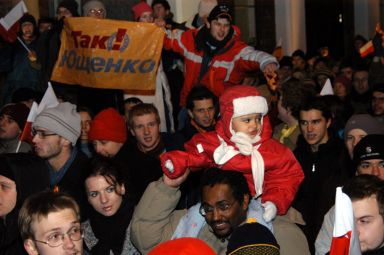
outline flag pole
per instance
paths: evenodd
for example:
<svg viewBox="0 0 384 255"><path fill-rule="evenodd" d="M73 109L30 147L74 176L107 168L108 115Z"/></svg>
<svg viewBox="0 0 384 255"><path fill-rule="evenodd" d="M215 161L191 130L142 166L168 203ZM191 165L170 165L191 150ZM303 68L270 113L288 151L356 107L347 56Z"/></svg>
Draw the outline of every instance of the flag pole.
<svg viewBox="0 0 384 255"><path fill-rule="evenodd" d="M27 51L29 54L31 51L21 39L18 35L17 38L17 39L21 44Z"/></svg>
<svg viewBox="0 0 384 255"><path fill-rule="evenodd" d="M19 139L18 143L15 153L18 153L20 149L22 141L20 140Z"/></svg>

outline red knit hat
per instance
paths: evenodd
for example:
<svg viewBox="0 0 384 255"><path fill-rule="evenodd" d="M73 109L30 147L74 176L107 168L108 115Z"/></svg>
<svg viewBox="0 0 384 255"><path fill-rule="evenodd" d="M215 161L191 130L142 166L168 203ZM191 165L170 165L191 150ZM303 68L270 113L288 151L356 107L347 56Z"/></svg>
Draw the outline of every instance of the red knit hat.
<svg viewBox="0 0 384 255"><path fill-rule="evenodd" d="M148 255L165 255L163 254L172 255L198 255L202 254L207 255L215 255L216 253L203 241L199 239L195 238L185 237L186 238L181 238L168 241L161 244L155 247Z"/></svg>
<svg viewBox="0 0 384 255"><path fill-rule="evenodd" d="M125 143L127 136L126 125L124 119L115 109L111 108L107 108L96 115L91 124L91 127L88 135L88 139L92 141L93 140L101 140L112 141L120 143Z"/></svg>
<svg viewBox="0 0 384 255"><path fill-rule="evenodd" d="M135 21L137 21L140 17L142 13L147 12L153 12L152 8L145 2L140 2L132 7L132 9L134 16Z"/></svg>

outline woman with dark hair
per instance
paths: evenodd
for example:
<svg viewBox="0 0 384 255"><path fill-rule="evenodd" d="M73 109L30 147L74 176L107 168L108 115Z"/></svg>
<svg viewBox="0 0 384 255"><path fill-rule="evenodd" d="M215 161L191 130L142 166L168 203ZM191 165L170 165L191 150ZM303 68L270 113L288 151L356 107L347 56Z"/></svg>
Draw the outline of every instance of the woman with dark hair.
<svg viewBox="0 0 384 255"><path fill-rule="evenodd" d="M22 240L20 236L18 225L18 217L19 211L25 199L30 195L49 188L49 175L43 160L33 155L24 153L14 153L10 154L0 154L0 254L4 255L27 254L24 249Z"/></svg>
<svg viewBox="0 0 384 255"><path fill-rule="evenodd" d="M93 208L89 215L89 219L83 223L85 248L92 254L100 255L109 254L139 254L130 242L130 223L134 208L134 204L129 196L129 187L125 181L123 174L116 164L115 165L111 159L99 156L92 158L90 167L85 179L85 187L89 203Z"/></svg>

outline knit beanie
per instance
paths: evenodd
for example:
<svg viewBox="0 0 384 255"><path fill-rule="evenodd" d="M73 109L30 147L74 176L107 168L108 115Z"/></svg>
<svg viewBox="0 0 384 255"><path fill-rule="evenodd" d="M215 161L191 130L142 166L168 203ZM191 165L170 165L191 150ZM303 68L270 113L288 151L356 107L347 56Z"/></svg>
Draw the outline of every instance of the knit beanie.
<svg viewBox="0 0 384 255"><path fill-rule="evenodd" d="M353 153L353 160L356 166L359 165L360 162L364 160L376 159L380 159L384 160L384 135L372 134L373 135L368 135L361 139L359 143L355 146Z"/></svg>
<svg viewBox="0 0 384 255"><path fill-rule="evenodd" d="M8 104L3 107L0 112L0 116L3 115L7 115L11 118L17 123L20 130L23 130L25 124L30 110L27 106L21 103L12 104L14 103L10 104Z"/></svg>
<svg viewBox="0 0 384 255"><path fill-rule="evenodd" d="M90 130L88 134L88 139L92 141L95 140L101 140L112 141L120 143L125 143L127 136L126 125L124 119L115 109L111 108L107 108L96 115L92 121Z"/></svg>
<svg viewBox="0 0 384 255"><path fill-rule="evenodd" d="M1 159L4 158L3 154L1 155L0 156L0 164L1 162L0 169L0 175L5 177L13 181L15 181L15 176L12 170L9 166L4 163L3 163Z"/></svg>
<svg viewBox="0 0 384 255"><path fill-rule="evenodd" d="M160 4L166 9L164 10L170 10L170 6L167 0L153 0L151 5L152 9L155 5Z"/></svg>
<svg viewBox="0 0 384 255"><path fill-rule="evenodd" d="M166 254L167 255L198 255L202 254L207 255L215 255L215 253L210 246L209 246L203 241L199 239L195 238L187 237L183 237L185 238L181 238L167 241L156 246L148 255L162 255Z"/></svg>
<svg viewBox="0 0 384 255"><path fill-rule="evenodd" d="M231 15L229 6L228 6L224 4L218 4L220 5L216 5L209 14L208 19L209 22L211 22L216 19L221 18L227 18L232 24L232 15Z"/></svg>
<svg viewBox="0 0 384 255"><path fill-rule="evenodd" d="M227 255L243 255L252 254L275 255L279 255L279 246L275 238L268 228L258 223L250 223L239 226L235 229L232 234L229 240L227 248Z"/></svg>
<svg viewBox="0 0 384 255"><path fill-rule="evenodd" d="M372 116L368 114L355 114L357 115L352 115L347 122L344 131L344 138L346 139L349 132L354 129L360 129L367 133L368 135L373 134L384 134L384 125Z"/></svg>
<svg viewBox="0 0 384 255"><path fill-rule="evenodd" d="M378 83L380 84L375 84L372 89L372 92L379 92L384 93L384 84L382 83Z"/></svg>
<svg viewBox="0 0 384 255"><path fill-rule="evenodd" d="M43 128L55 133L68 140L75 146L76 142L80 135L81 131L81 119L79 114L76 110L76 105L66 102L60 103L55 107L45 109L39 114L37 116L33 124L33 128L38 127Z"/></svg>
<svg viewBox="0 0 384 255"><path fill-rule="evenodd" d="M85 15L92 9L103 9L105 14L105 16L107 16L107 12L104 4L101 2L97 0L93 0L86 2L83 6L83 16L87 16Z"/></svg>
<svg viewBox="0 0 384 255"><path fill-rule="evenodd" d="M209 14L216 5L217 7L217 0L202 0L199 2L198 9L198 13L200 17L208 16Z"/></svg>
<svg viewBox="0 0 384 255"><path fill-rule="evenodd" d="M71 12L72 16L77 17L79 16L78 11L78 5L76 1L74 0L64 0L59 3L58 8L61 7L65 8L69 11Z"/></svg>
<svg viewBox="0 0 384 255"><path fill-rule="evenodd" d="M26 22L29 22L33 24L34 28L36 28L36 18L35 20L34 16L31 15L27 13L28 14L25 14L21 17L19 21L20 25L21 25Z"/></svg>
<svg viewBox="0 0 384 255"><path fill-rule="evenodd" d="M152 8L145 2L140 2L132 7L132 9L134 16L135 21L138 21L142 13L147 12L153 12Z"/></svg>

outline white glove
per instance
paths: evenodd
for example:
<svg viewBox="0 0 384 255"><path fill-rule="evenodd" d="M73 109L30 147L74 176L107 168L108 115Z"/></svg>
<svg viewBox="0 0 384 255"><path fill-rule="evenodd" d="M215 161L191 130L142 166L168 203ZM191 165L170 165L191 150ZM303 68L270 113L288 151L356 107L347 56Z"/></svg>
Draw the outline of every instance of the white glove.
<svg viewBox="0 0 384 255"><path fill-rule="evenodd" d="M173 163L169 158L167 161L166 159L165 166L169 171L171 173L175 172L174 171L174 167Z"/></svg>
<svg viewBox="0 0 384 255"><path fill-rule="evenodd" d="M277 209L276 205L273 202L267 201L261 205L265 208L264 209L263 217L266 222L270 222L271 221L275 218L277 213Z"/></svg>

